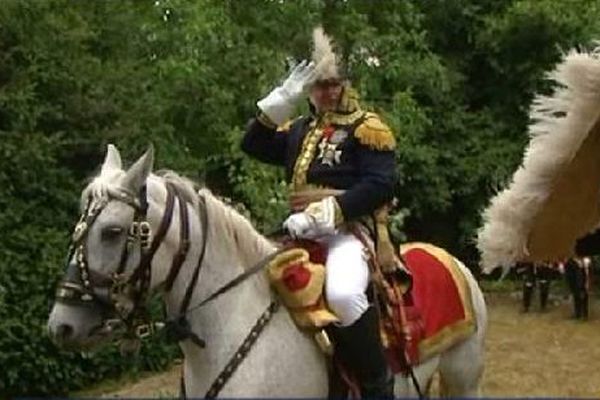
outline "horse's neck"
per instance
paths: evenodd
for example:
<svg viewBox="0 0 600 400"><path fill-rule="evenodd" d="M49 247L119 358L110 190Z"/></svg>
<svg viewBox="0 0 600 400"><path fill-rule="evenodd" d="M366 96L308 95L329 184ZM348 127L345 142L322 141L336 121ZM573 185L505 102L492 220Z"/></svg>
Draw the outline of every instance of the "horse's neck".
<svg viewBox="0 0 600 400"><path fill-rule="evenodd" d="M258 397L280 393L284 396L324 397L327 392L325 369L323 359L309 337L299 332L286 312L280 311L274 315L273 319L234 376L227 384L222 395L232 397L238 397L243 394ZM193 332L206 341L206 348L202 350L188 340L181 343L185 356L185 370L187 394L194 397L203 395L233 355L253 326L272 300L270 289L264 273L259 272L237 286L201 308L194 310L187 315ZM207 250L190 305L193 306L276 249L257 233L246 220L210 195L206 193L206 203L208 218ZM195 210L190 210L190 227L192 247L170 294L165 295L166 306L172 316L178 311L181 301L195 271L203 239L198 216ZM161 261L167 270L171 264L168 257ZM169 234L170 240L175 240L179 227ZM297 374L302 378L289 380ZM174 219L174 225L178 225L179 221Z"/></svg>
<svg viewBox="0 0 600 400"><path fill-rule="evenodd" d="M191 307L237 276L273 251L274 247L249 225L247 221L233 210L212 196L208 191L204 195L207 218L207 228L201 227L198 211L188 203L191 248L170 292L165 294L165 300L169 314L176 314L196 272L203 243L206 239L206 250L190 303ZM246 318L253 318L259 308L267 305L270 298L269 288L263 273L258 273L215 301L216 309L210 305L205 308L212 311L193 313L188 319L197 320L197 315L216 314L209 325L218 329L225 328L219 323L230 321L227 317L222 322L218 315L236 311L236 321ZM180 238L179 201L173 211L173 219L165 240L164 246L159 247L153 267L153 281L157 286L167 278L173 257L179 246Z"/></svg>
<svg viewBox="0 0 600 400"><path fill-rule="evenodd" d="M200 251L203 241L207 241L206 253L190 303L191 308L237 276L274 250L260 235L248 226L247 222L209 194L206 194L205 202L207 208L208 228L205 232L200 226L198 217L193 217L190 225L192 236L192 250L170 295L166 295L167 307L172 314L178 311L183 297L195 273ZM184 341L183 348L187 356L197 360L203 371L195 369L194 373L206 380L214 379L215 371L224 367L228 359L263 312L271 301L271 295L264 274L259 272L200 309L195 310L187 315L194 333L207 341L207 347L202 350ZM207 234L207 239L202 237L203 232Z"/></svg>

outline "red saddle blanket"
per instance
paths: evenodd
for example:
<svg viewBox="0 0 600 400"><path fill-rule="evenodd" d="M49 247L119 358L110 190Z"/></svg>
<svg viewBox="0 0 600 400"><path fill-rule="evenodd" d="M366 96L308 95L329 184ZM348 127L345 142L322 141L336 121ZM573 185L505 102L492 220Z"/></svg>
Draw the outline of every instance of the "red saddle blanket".
<svg viewBox="0 0 600 400"><path fill-rule="evenodd" d="M405 263L412 275L412 288L403 295L394 313L394 318L398 319L396 329L391 329L394 325L387 321L382 332L387 349L388 358L393 370L397 372L405 370L407 363L413 365L424 361L434 355L442 352L470 336L475 331L475 322L469 285L455 258L443 249L427 243L408 243L400 247L400 252Z"/></svg>
<svg viewBox="0 0 600 400"><path fill-rule="evenodd" d="M375 279L386 292L377 303L380 307L382 340L393 372L406 371L407 366L417 364L465 339L474 332L475 328L470 289L465 276L456 259L443 249L427 243L408 243L400 247L400 253L411 275L411 289L406 291L406 280L395 281L388 277L383 279L375 266L372 272L382 279ZM328 310L322 294L325 271L326 249L318 243L305 240L288 243L290 250L272 261L267 268L271 281L300 328L311 330L318 329L335 320L335 316Z"/></svg>

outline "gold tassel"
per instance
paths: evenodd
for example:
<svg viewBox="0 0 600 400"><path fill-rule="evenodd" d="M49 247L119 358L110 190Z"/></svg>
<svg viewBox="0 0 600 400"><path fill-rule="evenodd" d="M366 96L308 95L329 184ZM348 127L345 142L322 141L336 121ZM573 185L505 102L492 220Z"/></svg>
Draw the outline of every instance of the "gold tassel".
<svg viewBox="0 0 600 400"><path fill-rule="evenodd" d="M394 271L397 267L397 262L394 247L390 238L387 225L388 221L388 210L387 206L384 206L375 211L375 220L377 236L377 245L376 252L377 260L384 272L389 272Z"/></svg>
<svg viewBox="0 0 600 400"><path fill-rule="evenodd" d="M368 146L380 151L396 149L396 141L390 128L382 122L378 115L374 113L367 113L365 121L355 129L355 135L361 144Z"/></svg>

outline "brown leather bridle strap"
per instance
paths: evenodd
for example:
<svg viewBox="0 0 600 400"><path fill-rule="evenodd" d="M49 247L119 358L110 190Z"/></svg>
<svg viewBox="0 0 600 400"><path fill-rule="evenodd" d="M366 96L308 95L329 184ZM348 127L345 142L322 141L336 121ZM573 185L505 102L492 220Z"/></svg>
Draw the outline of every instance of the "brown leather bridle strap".
<svg viewBox="0 0 600 400"><path fill-rule="evenodd" d="M190 246L189 222L187 204L180 194L177 192L177 197L179 206L180 224L180 241L179 248L172 261L171 267L164 285L165 292L169 292L171 290L174 283L187 256Z"/></svg>
<svg viewBox="0 0 600 400"><path fill-rule="evenodd" d="M205 200L203 196L199 196L199 203L200 220L202 231L202 245L197 264L193 274L192 279L186 290L184 298L180 306L179 315L185 315L190 303L192 296L194 290L199 277L202 266L203 265L208 241L208 215Z"/></svg>
<svg viewBox="0 0 600 400"><path fill-rule="evenodd" d="M143 253L138 268L133 273L130 278L130 282L133 283L145 277L150 269L152 260L167 233L172 221L175 199L175 191L170 184L166 183L167 194L165 210L159 228L154 236L149 249Z"/></svg>

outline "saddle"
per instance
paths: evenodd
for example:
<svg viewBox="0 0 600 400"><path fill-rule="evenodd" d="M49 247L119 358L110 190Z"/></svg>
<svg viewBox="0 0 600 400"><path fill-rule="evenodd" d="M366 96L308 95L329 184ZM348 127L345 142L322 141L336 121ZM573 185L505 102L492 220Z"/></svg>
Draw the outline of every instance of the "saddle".
<svg viewBox="0 0 600 400"><path fill-rule="evenodd" d="M425 243L411 243L395 248L390 239L388 228L388 207L382 207L366 220L345 224L343 228L352 233L360 240L368 251L371 282L367 294L378 311L381 337L386 357L391 371L406 374L410 372L410 368L447 349L472 334L475 328L472 306L468 286L455 258L441 248ZM328 308L323 295L327 249L310 239L283 243L289 249L267 267L271 282L299 328L313 335L324 353L330 356L330 394L337 398L349 393L351 397L358 397L358 384L336 355L328 334L337 318ZM342 191L318 188L291 193L290 206L295 211L301 211L308 204L328 196L340 194Z"/></svg>
<svg viewBox="0 0 600 400"><path fill-rule="evenodd" d="M318 242L304 239L288 241L285 245L289 250L282 253L267 265L267 270L270 281L298 327L302 330L313 334L317 343L324 353L330 356L334 355L333 347L325 328L339 319L328 309L323 293L325 277L326 248ZM383 274L375 261L371 263L371 283L369 289L369 297L379 311L381 337L390 368L394 373L407 372L409 367L419 362L417 346L424 333L424 327L420 312L414 305L408 287L407 276L396 274L391 275ZM365 239L357 233L360 240Z"/></svg>

